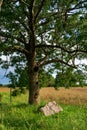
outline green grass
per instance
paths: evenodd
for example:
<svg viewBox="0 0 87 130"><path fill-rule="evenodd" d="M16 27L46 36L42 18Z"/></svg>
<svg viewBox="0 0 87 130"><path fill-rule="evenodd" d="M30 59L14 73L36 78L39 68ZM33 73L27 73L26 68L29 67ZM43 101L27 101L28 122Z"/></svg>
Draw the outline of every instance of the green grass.
<svg viewBox="0 0 87 130"><path fill-rule="evenodd" d="M28 105L27 102L27 95L22 95L15 97L12 98L12 102L10 105L10 101L9 94L7 93L2 93L2 97L0 105L0 130L87 130L87 106L83 106L67 105L61 104L63 111L57 114L50 116L47 117L43 115L43 114L38 111L38 109L41 105L45 104L45 101L38 105L34 106Z"/></svg>

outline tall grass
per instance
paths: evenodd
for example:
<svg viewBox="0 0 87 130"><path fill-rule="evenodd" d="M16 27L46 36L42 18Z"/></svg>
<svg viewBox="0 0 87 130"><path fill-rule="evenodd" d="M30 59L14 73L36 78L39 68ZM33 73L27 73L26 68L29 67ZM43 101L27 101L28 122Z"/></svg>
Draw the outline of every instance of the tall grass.
<svg viewBox="0 0 87 130"><path fill-rule="evenodd" d="M83 106L67 105L61 104L63 111L57 114L50 116L47 117L43 115L43 114L38 111L39 107L44 105L45 103L45 101L40 103L39 105L32 106L27 104L27 94L25 95L22 94L22 95L15 97L12 98L12 103L10 103L9 93L2 93L2 97L0 105L0 130L87 130L87 106Z"/></svg>

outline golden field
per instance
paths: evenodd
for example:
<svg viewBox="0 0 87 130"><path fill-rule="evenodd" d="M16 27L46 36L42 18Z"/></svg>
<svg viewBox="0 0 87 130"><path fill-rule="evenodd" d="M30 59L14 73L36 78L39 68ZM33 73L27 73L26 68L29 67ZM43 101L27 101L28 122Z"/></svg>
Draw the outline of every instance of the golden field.
<svg viewBox="0 0 87 130"><path fill-rule="evenodd" d="M56 89L52 87L48 87L44 88L41 88L40 91L40 99L42 100L53 101L54 100L59 103L70 104L83 105L87 105L87 87L82 87L84 88L79 87L75 87L67 89L62 87L62 88L57 89L59 90L54 90ZM0 92L6 92L10 91L9 88L5 87L1 88L0 87Z"/></svg>
<svg viewBox="0 0 87 130"><path fill-rule="evenodd" d="M69 89L61 88L57 90L54 90L56 89L52 87L50 88L42 88L40 91L40 98L43 99L51 101L54 100L58 102L59 103L70 104L83 105L87 105L87 87L82 87L84 88L78 87L80 88L76 87L70 88Z"/></svg>

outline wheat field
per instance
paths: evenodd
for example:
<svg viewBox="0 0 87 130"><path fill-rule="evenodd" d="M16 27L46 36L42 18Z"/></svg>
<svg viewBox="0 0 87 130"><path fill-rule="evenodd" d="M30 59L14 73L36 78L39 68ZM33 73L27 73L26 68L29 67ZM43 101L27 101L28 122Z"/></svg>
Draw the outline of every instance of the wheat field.
<svg viewBox="0 0 87 130"><path fill-rule="evenodd" d="M67 89L63 88L59 88L58 90L54 90L56 89L52 87L50 88L42 88L40 91L40 99L48 100L53 101L51 100L55 100L59 103L70 104L83 105L87 105L87 87L82 87L84 88L78 87L80 88L76 87L75 87Z"/></svg>

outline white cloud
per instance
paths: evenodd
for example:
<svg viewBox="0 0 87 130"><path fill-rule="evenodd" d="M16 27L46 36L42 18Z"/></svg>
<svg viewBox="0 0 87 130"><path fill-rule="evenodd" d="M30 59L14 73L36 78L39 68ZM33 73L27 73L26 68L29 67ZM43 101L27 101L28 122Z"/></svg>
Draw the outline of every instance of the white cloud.
<svg viewBox="0 0 87 130"><path fill-rule="evenodd" d="M81 64L79 65L83 64L87 65L87 59L80 60L76 59L75 62L76 65L78 65Z"/></svg>

